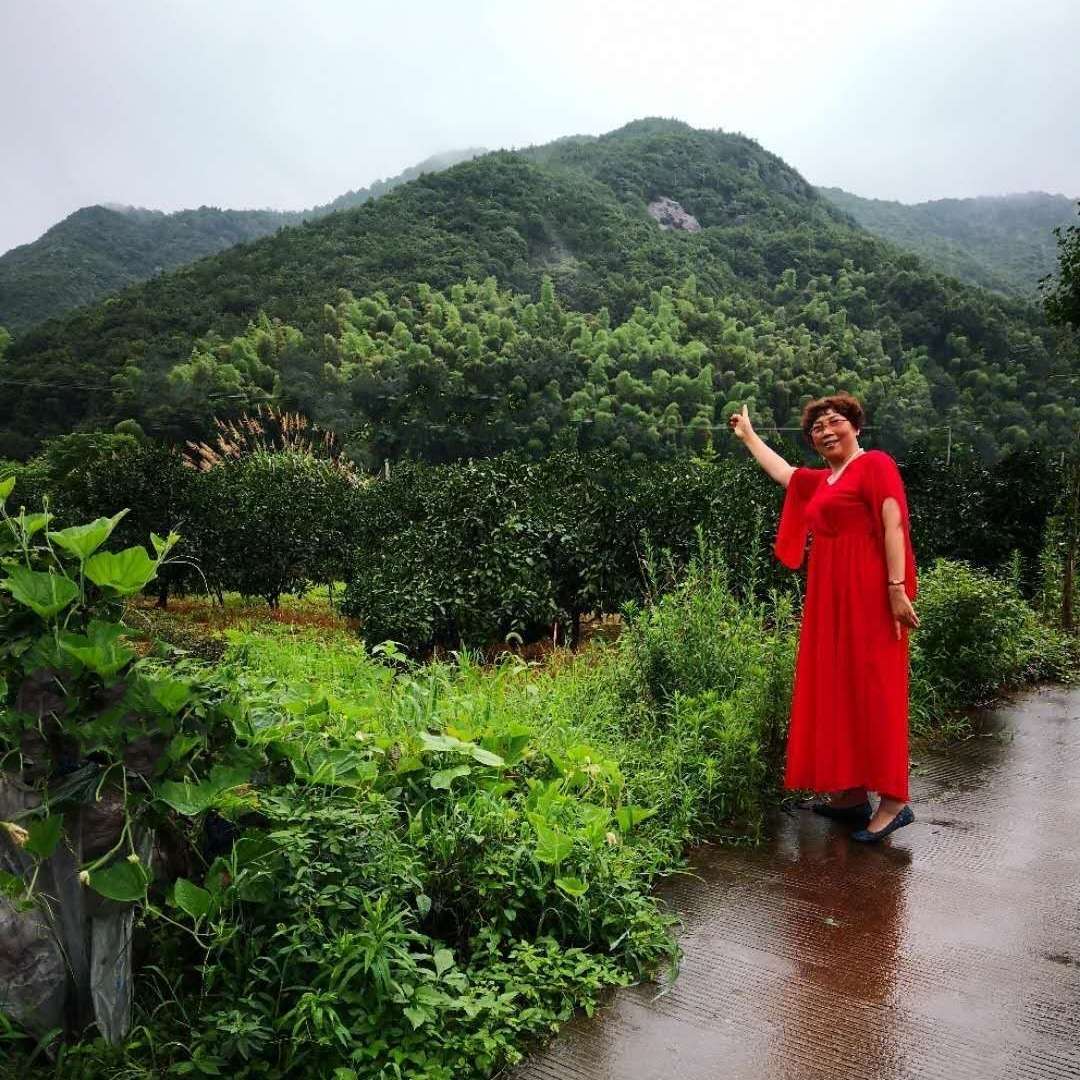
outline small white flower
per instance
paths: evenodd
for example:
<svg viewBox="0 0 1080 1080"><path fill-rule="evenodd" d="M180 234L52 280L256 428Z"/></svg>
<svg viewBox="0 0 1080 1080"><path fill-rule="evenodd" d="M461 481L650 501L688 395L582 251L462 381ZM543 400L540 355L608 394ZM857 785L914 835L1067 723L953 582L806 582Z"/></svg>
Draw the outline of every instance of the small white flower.
<svg viewBox="0 0 1080 1080"><path fill-rule="evenodd" d="M78 875L80 883L85 886L89 886L90 882L90 875L89 871L83 870Z"/></svg>
<svg viewBox="0 0 1080 1080"><path fill-rule="evenodd" d="M137 853L132 852L127 856L127 860L129 863L138 864L140 863L140 859Z"/></svg>

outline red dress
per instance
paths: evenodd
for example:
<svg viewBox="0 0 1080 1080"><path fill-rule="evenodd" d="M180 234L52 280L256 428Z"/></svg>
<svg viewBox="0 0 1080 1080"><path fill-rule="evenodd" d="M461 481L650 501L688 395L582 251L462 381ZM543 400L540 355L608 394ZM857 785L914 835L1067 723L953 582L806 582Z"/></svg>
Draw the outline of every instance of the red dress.
<svg viewBox="0 0 1080 1080"><path fill-rule="evenodd" d="M849 462L834 485L826 482L830 469L796 468L787 487L775 548L778 559L793 570L801 565L808 532L813 536L793 691L785 783L788 788L831 791L860 786L906 802L908 796L908 630L902 627L897 641L889 601L881 508L885 498L893 497L899 505L905 538L907 595L915 599L916 575L905 492L895 461L883 451L868 451Z"/></svg>

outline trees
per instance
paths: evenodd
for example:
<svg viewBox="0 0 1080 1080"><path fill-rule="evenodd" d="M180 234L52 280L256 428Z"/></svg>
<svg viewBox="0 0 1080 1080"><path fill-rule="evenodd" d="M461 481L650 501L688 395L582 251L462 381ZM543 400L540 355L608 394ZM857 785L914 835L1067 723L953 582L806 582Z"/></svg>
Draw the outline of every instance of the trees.
<svg viewBox="0 0 1080 1080"><path fill-rule="evenodd" d="M311 583L330 584L345 577L348 545L353 524L353 503L357 490L355 477L332 462L299 449L273 450L259 449L241 457L224 459L202 474L192 488L192 534L198 537L198 563L211 589L218 594L235 590L247 596L259 596L276 608L283 593L300 593Z"/></svg>
<svg viewBox="0 0 1080 1080"><path fill-rule="evenodd" d="M806 396L845 387L891 408L906 438L955 418L983 424L988 453L1005 450L997 433L1010 429L1009 441L1062 442L1071 436L1077 408L1067 385L1044 377L1053 366L1053 335L1034 308L945 279L855 228L782 162L744 138L650 122L583 143L555 145L522 154L499 153L414 182L389 197L225 252L23 334L8 348L0 406L0 453L25 457L50 435L136 419L148 434L180 441L206 436L214 415L233 415L259 401L299 410L342 433L358 460L379 466L386 457L447 461L524 447L537 456L564 444L617 445L629 456L662 457L704 443L728 402L749 401L760 422L789 426ZM641 207L656 191L677 199L705 225L693 235L660 231ZM931 386L929 416L921 386L894 386L897 375L913 365ZM1005 402L1017 402L1024 415L1003 416Z"/></svg>
<svg viewBox="0 0 1080 1080"><path fill-rule="evenodd" d="M1080 226L1070 225L1064 229L1060 227L1053 229L1058 241L1059 268L1056 279L1047 278L1042 281L1043 298L1048 315L1052 321L1080 329Z"/></svg>

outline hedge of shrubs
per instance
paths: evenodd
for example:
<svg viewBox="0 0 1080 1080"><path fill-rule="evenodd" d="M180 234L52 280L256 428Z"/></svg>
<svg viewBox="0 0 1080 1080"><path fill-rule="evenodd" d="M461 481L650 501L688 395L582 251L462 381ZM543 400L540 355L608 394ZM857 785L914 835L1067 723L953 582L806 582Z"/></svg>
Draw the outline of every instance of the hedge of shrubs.
<svg viewBox="0 0 1080 1080"><path fill-rule="evenodd" d="M368 640L393 639L413 651L545 636L576 640L582 614L619 611L628 601L640 602L651 590L646 566L660 550L674 567L685 565L702 540L723 554L732 582L744 594L797 587L797 578L782 572L768 552L782 496L749 458L683 458L668 462L632 461L610 452L561 452L540 461L513 454L440 466L400 463L385 476L363 477L305 449L264 449L222 460L203 473L191 469L177 450L127 435L74 435L53 441L41 457L20 468L20 493L50 494L58 519L83 520L106 514L115 506L130 506L119 541L177 530L184 546L157 586L163 601L169 591L237 592L276 605L282 593L301 593L313 584L346 583L344 611L357 617ZM969 457L945 464L915 450L904 464L919 562L945 556L993 569L1018 552L1020 585L1027 596L1036 590L1044 531L1063 487L1058 460L1031 448L988 468Z"/></svg>

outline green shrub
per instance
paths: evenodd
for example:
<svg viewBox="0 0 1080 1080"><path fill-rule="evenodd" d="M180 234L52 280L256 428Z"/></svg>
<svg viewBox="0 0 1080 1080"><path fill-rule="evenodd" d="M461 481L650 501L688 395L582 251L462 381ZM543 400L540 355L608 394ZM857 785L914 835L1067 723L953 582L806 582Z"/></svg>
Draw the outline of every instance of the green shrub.
<svg viewBox="0 0 1080 1080"><path fill-rule="evenodd" d="M393 639L416 651L438 644L454 647L483 645L512 633L532 639L538 626L550 626L558 615L542 523L527 511L536 482L536 467L528 462L506 457L434 469L410 471L400 478L375 485L361 500L360 515L369 515L356 543L354 562L342 609L361 620L363 634L370 641Z"/></svg>
<svg viewBox="0 0 1080 1080"><path fill-rule="evenodd" d="M912 713L915 730L926 731L947 717L952 710L987 704L1004 689L1041 679L1058 679L1070 673L1073 663L1073 650L1066 638L1041 623L1013 584L963 563L939 560L921 575L917 607L921 627L912 635Z"/></svg>
<svg viewBox="0 0 1080 1080"><path fill-rule="evenodd" d="M155 585L163 601L170 592L202 591L205 587L198 570L202 552L201 529L194 526L194 489L198 475L185 464L179 451L164 444L144 441L137 444L125 436L126 441L76 466L70 483L60 490L57 511L65 520L81 520L110 515L118 505L131 508L115 533L118 542L133 545L153 531L163 536L175 531L183 536L170 563L162 567Z"/></svg>
<svg viewBox="0 0 1080 1080"><path fill-rule="evenodd" d="M562 623L574 641L582 613L616 612L627 600L642 600L646 590L643 562L650 547L664 551L670 568L678 572L697 552L700 532L720 552L739 591L749 595L789 581L782 576L766 550L780 504L772 485L753 464L686 459L665 463L628 463L612 454L562 452L538 464L512 455L436 468L415 466L396 470L390 479L373 484L358 501L355 562L343 608L360 619L367 640L393 639L409 648L482 646L513 633L526 641L551 634L552 622Z"/></svg>
<svg viewBox="0 0 1080 1080"><path fill-rule="evenodd" d="M645 751L633 771L643 791L634 798L668 808L683 835L702 836L706 831L734 825L756 834L777 783L790 702L796 635L790 599L775 595L766 603L734 595L722 556L705 551L692 561L678 584L640 612L631 612L619 644L618 683L624 728L634 752Z"/></svg>
<svg viewBox="0 0 1080 1080"><path fill-rule="evenodd" d="M192 495L193 531L198 538L199 567L212 591L219 595L232 590L249 597L262 597L274 608L283 593L301 593L312 583L328 584L345 577L348 539L352 525L356 487L354 478L331 462L302 451L287 450L258 450L239 458L227 458L198 476Z"/></svg>

